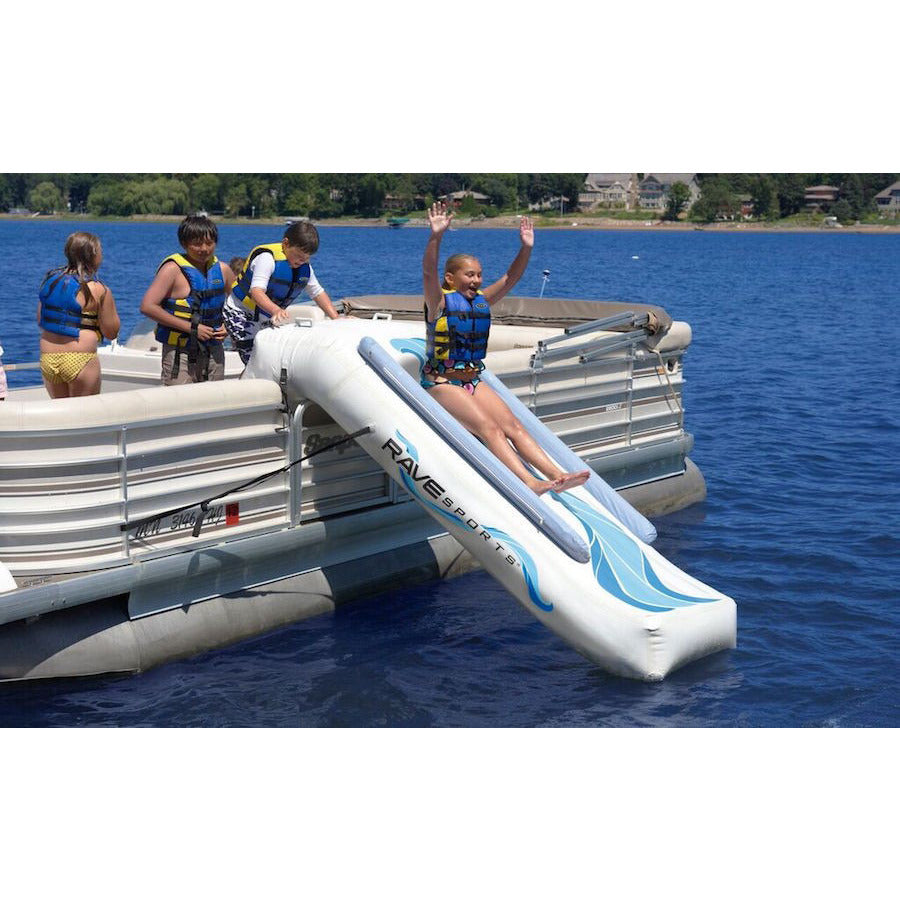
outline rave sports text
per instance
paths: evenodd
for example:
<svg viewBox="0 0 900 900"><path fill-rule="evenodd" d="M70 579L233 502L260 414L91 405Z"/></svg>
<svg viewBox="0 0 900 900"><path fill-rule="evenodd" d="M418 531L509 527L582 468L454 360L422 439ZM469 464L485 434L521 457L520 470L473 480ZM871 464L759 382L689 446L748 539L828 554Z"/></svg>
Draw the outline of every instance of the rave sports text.
<svg viewBox="0 0 900 900"><path fill-rule="evenodd" d="M482 526L475 519L468 517L464 509L456 504L454 500L446 494L445 489L430 475L419 473L419 464L411 456L405 455L405 450L391 438L383 444L381 449L386 449L398 466L404 470L415 483L420 484L423 490L436 501L438 501L455 515L471 530L476 533L487 542L493 542L497 551L504 554L505 561L511 565L516 566L516 558Z"/></svg>

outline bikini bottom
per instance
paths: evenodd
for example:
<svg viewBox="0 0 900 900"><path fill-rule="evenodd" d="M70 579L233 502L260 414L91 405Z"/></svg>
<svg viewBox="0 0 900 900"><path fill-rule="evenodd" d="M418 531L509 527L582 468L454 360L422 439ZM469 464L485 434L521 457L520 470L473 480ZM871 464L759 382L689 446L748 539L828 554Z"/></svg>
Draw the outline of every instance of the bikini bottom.
<svg viewBox="0 0 900 900"><path fill-rule="evenodd" d="M40 354L40 368L43 376L49 383L66 384L75 380L87 364L97 357L96 352L46 352Z"/></svg>
<svg viewBox="0 0 900 900"><path fill-rule="evenodd" d="M432 361L424 363L419 383L426 389L442 384L449 384L460 386L470 394L474 394L475 389L481 381L477 374L472 376L472 372L480 373L484 365L475 366L467 363L463 369L462 364L455 365Z"/></svg>

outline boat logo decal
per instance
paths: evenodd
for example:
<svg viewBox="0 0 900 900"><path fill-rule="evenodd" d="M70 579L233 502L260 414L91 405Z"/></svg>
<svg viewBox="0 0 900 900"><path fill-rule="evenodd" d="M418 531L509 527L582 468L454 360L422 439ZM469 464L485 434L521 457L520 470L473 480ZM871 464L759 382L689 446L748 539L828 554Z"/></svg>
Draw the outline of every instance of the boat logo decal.
<svg viewBox="0 0 900 900"><path fill-rule="evenodd" d="M712 602L720 598L683 594L665 585L652 566L639 541L629 534L620 526L570 492L553 495L556 500L564 505L581 523L587 534L591 556L591 565L598 584L614 597L628 604L647 611L664 612L698 603Z"/></svg>
<svg viewBox="0 0 900 900"><path fill-rule="evenodd" d="M519 543L503 532L492 527L484 526L466 512L438 481L424 470L416 446L395 429L396 440L391 437L383 443L381 449L387 452L397 466L400 479L413 496L458 528L466 527L493 547L511 567L520 566L532 601L543 611L551 611L554 606L542 600L538 586L537 568L532 558Z"/></svg>

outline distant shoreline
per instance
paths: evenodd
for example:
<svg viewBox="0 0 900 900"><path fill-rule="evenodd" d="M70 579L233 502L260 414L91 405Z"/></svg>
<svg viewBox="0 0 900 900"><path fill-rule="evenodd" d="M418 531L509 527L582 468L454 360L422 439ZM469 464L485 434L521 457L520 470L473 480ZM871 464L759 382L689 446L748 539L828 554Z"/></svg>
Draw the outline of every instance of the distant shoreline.
<svg viewBox="0 0 900 900"><path fill-rule="evenodd" d="M742 222L719 222L706 224L683 221L675 222L656 220L620 220L577 215L547 220L539 216L532 217L537 231L580 229L598 231L648 231L685 232L692 231L740 233L815 233L900 234L900 220L890 223L874 223L833 227L814 225ZM94 222L153 223L176 223L181 221L182 216L91 217L74 215L56 216L29 216L0 214L0 221L69 222L73 224ZM505 215L479 219L455 218L452 228L512 229L517 226L519 216ZM330 218L321 220L311 219L318 228L341 227L361 227L384 228L389 226L386 218ZM284 227L287 217L222 219L213 216L218 225L254 225ZM408 229L422 229L426 227L424 219L413 218L400 227Z"/></svg>

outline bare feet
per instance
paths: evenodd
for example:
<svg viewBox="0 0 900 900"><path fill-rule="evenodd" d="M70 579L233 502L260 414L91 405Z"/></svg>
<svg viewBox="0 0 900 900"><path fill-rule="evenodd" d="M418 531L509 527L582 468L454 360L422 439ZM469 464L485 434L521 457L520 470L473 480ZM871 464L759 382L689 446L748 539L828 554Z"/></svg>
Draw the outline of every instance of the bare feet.
<svg viewBox="0 0 900 900"><path fill-rule="evenodd" d="M528 486L539 496L551 490L554 490L558 480L554 481L534 479L533 483Z"/></svg>
<svg viewBox="0 0 900 900"><path fill-rule="evenodd" d="M586 469L575 473L565 473L560 477L549 483L550 489L558 493L583 485L590 478L590 470Z"/></svg>
<svg viewBox="0 0 900 900"><path fill-rule="evenodd" d="M534 492L540 496L548 491L561 492L583 485L589 478L591 473L589 469L573 473L562 473L558 478L551 480L544 480L534 479L529 485Z"/></svg>

